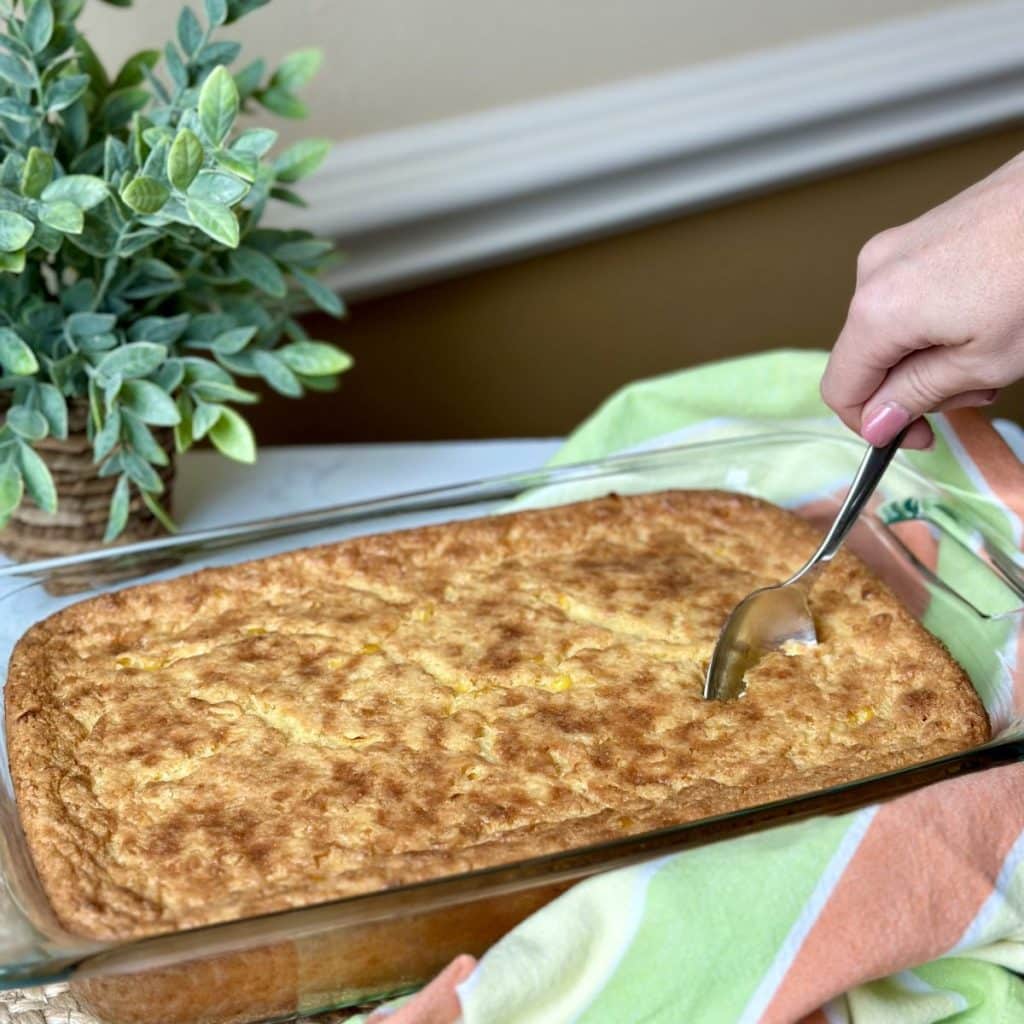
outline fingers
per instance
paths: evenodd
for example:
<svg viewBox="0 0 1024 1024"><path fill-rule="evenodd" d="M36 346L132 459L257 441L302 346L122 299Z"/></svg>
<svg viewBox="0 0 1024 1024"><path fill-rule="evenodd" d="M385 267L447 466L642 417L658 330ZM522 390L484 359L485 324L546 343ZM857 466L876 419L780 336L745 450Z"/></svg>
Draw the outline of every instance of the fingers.
<svg viewBox="0 0 1024 1024"><path fill-rule="evenodd" d="M889 275L882 279L875 278L860 286L855 294L844 326L830 356L821 384L821 393L824 400L852 430L860 432L865 405L878 391L892 369L927 343L913 322L913 312L904 308L899 289L893 286L894 277Z"/></svg>
<svg viewBox="0 0 1024 1024"><path fill-rule="evenodd" d="M998 393L995 389L971 387L974 378L966 373L954 351L943 348L930 348L911 354L888 372L877 389L865 403L857 429L866 440L877 446L888 443L903 427L931 411L989 404ZM915 426L915 436L907 439L907 447L916 447L924 435L920 428Z"/></svg>
<svg viewBox="0 0 1024 1024"><path fill-rule="evenodd" d="M961 408L976 407L982 407L990 404L995 401L999 394L999 389L983 389L966 391L941 403L936 411L945 412Z"/></svg>

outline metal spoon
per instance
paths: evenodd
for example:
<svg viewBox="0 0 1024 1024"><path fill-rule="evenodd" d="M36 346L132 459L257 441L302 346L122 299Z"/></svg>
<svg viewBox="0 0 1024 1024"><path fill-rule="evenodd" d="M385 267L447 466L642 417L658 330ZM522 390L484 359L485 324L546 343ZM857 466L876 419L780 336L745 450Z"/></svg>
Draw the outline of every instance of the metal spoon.
<svg viewBox="0 0 1024 1024"><path fill-rule="evenodd" d="M881 448L868 448L845 499L827 535L807 563L785 582L754 591L739 603L725 622L712 655L704 685L704 699L726 700L740 697L745 690L744 675L769 651L778 649L788 642L812 644L818 641L808 602L809 593L821 571L833 558L878 484L909 429L905 428L892 442Z"/></svg>

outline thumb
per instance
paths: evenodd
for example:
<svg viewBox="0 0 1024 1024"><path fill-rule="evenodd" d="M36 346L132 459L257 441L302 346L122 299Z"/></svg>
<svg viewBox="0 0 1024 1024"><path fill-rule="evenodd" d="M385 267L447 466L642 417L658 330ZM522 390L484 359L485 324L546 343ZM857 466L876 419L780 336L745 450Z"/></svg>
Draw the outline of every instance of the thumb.
<svg viewBox="0 0 1024 1024"><path fill-rule="evenodd" d="M914 423L904 443L909 448L926 448L932 441L931 429L921 417L927 412L936 411L951 400L971 390L972 386L948 348L930 347L910 354L889 371L873 395L864 403L859 433L870 443L876 446L887 444L908 424Z"/></svg>

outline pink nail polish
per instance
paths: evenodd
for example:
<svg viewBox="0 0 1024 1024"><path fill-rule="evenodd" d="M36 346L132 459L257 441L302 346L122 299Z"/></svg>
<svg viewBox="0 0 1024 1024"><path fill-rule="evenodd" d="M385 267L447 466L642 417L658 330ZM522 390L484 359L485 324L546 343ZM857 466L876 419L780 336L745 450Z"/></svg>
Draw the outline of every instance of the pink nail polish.
<svg viewBox="0 0 1024 1024"><path fill-rule="evenodd" d="M861 433L865 440L877 447L888 443L902 429L909 423L911 418L909 412L896 402L886 402L863 417Z"/></svg>

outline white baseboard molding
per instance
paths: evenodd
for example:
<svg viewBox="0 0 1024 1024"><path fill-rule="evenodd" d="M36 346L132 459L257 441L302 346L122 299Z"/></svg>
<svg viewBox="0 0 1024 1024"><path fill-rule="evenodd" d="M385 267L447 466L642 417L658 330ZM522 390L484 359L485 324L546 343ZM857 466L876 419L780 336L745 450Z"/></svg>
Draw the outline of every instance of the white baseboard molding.
<svg viewBox="0 0 1024 1024"><path fill-rule="evenodd" d="M312 208L277 218L336 238L349 257L330 282L351 298L376 295L621 230L1006 123L1024 115L1024 0L999 0L894 21L783 48L339 144L304 190Z"/></svg>

